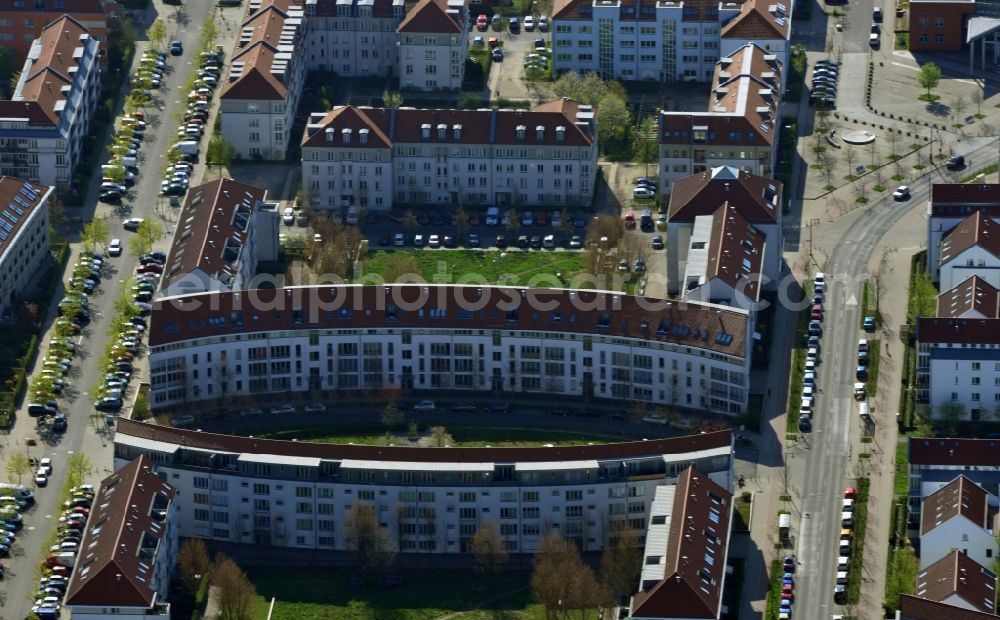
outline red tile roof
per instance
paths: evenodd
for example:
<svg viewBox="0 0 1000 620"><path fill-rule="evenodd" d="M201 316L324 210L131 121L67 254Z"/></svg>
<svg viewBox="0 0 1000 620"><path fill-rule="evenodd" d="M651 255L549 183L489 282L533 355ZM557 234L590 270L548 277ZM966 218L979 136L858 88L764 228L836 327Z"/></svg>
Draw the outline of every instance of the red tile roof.
<svg viewBox="0 0 1000 620"><path fill-rule="evenodd" d="M923 343L985 344L1000 344L1000 319L996 318L978 319L929 318L918 318L917 327L917 340Z"/></svg>
<svg viewBox="0 0 1000 620"><path fill-rule="evenodd" d="M393 284L385 286L312 286L187 295L165 298L154 303L149 338L151 347L198 338L236 333L315 329L320 326L361 328L414 328L536 330L604 335L674 343L741 358L745 356L747 312L715 305L690 302L669 302L604 291L486 286Z"/></svg>
<svg viewBox="0 0 1000 620"><path fill-rule="evenodd" d="M175 490L156 475L154 462L141 455L104 480L94 500L65 599L66 606L149 607L156 603L156 591L149 587L153 571L152 562L153 552L162 539L166 529L164 518L157 512L166 511L175 494Z"/></svg>
<svg viewBox="0 0 1000 620"><path fill-rule="evenodd" d="M977 525L985 529L989 526L988 511L988 499L987 492L964 476L959 475L954 480L923 499L921 509L921 535L926 535L943 524L960 515Z"/></svg>
<svg viewBox="0 0 1000 620"><path fill-rule="evenodd" d="M691 466L678 476L665 553L665 565L664 578L650 587L643 584L644 590L634 595L631 617L718 619L721 607L729 536L729 527L733 506L731 493Z"/></svg>
<svg viewBox="0 0 1000 620"><path fill-rule="evenodd" d="M38 12L60 12L68 14L87 13L93 13L102 14L113 9L117 3L113 0L10 0L0 0L0 11L7 13Z"/></svg>
<svg viewBox="0 0 1000 620"><path fill-rule="evenodd" d="M769 8L778 6L775 4L768 4L768 0L747 0L742 7L741 13L726 24L721 31L721 37L725 39L755 40L768 39L784 40L788 37L790 19L787 13L779 12L775 8L775 13L770 13Z"/></svg>
<svg viewBox="0 0 1000 620"><path fill-rule="evenodd" d="M933 184L931 197L932 215L952 215L956 213L955 207L990 206L994 208L994 215L1000 215L1000 184Z"/></svg>
<svg viewBox="0 0 1000 620"><path fill-rule="evenodd" d="M720 206L727 202L733 205L741 216L755 225L776 223L780 216L781 193L782 185L779 181L726 166L721 166L706 171L678 179L674 182L669 200L668 217L670 222L693 222L696 216L713 214Z"/></svg>
<svg viewBox="0 0 1000 620"><path fill-rule="evenodd" d="M596 138L590 128L577 126L578 114L590 112L586 108L572 101L561 100L540 105L530 111L502 110L481 110L343 107L334 108L318 122L309 124L303 137L303 146L341 148L345 147L341 137L343 129L352 129L351 149L360 145L356 137L362 129L369 129L368 148L385 148L398 143L539 145L581 147L590 147ZM327 142L324 133L327 128L334 129L336 136L332 142ZM563 141L557 139L557 127L565 128ZM523 139L518 138L518 127L523 127ZM455 138L455 127L460 126L459 138ZM538 127L543 129L542 140L538 138ZM425 126L429 126L429 136L424 138Z"/></svg>
<svg viewBox="0 0 1000 620"><path fill-rule="evenodd" d="M950 290L938 295L937 317L945 317L956 318L970 312L976 312L984 318L1000 318L1000 291L979 277L974 275L968 278Z"/></svg>
<svg viewBox="0 0 1000 620"><path fill-rule="evenodd" d="M940 251L940 263L943 265L970 248L979 247L996 257L1000 259L1000 225L981 211L975 211L966 217L954 228L942 237Z"/></svg>
<svg viewBox="0 0 1000 620"><path fill-rule="evenodd" d="M706 278L710 280L717 277L734 289L740 291L753 301L758 301L760 293L760 278L765 248L765 236L744 218L734 206L726 201L711 217L713 218L708 250Z"/></svg>
<svg viewBox="0 0 1000 620"><path fill-rule="evenodd" d="M120 418L116 434L173 444L184 447L234 453L261 454L334 460L350 459L397 462L462 463L492 462L499 463L575 461L669 454L680 454L732 447L732 433L728 430L678 437L621 443L547 447L467 447L427 448L323 443L266 439L219 434L164 426Z"/></svg>
<svg viewBox="0 0 1000 620"><path fill-rule="evenodd" d="M988 613L994 613L996 594L996 576L974 560L955 550L918 573L917 579L916 596L932 600L941 601L953 596L958 596L976 610Z"/></svg>
<svg viewBox="0 0 1000 620"><path fill-rule="evenodd" d="M463 26L460 18L448 14L445 0L421 0L407 12L406 16L397 28L397 32L420 33L437 33L452 34L462 32Z"/></svg>
<svg viewBox="0 0 1000 620"><path fill-rule="evenodd" d="M295 59L290 60L284 73L279 74L272 71L283 43L282 37L286 24L290 18L289 13L278 4L272 3L250 15L243 22L231 64L231 71L242 63L242 70L234 80L227 83L222 94L222 98L244 100L284 100L288 92L288 87L283 78L295 69L291 66ZM299 30L297 26L295 38L299 38Z"/></svg>
<svg viewBox="0 0 1000 620"><path fill-rule="evenodd" d="M372 4L372 16L378 18L384 18L393 17L394 12L393 7L393 0L374 0ZM320 16L329 17L337 15L337 4L336 0L318 0L315 6L315 15ZM353 3L351 7L352 8L351 17L358 17L357 3ZM416 3L415 0L405 0L406 11Z"/></svg>
<svg viewBox="0 0 1000 620"><path fill-rule="evenodd" d="M12 244L15 236L34 211L45 199L51 188L14 177L2 176L0 180L0 257L2 257L8 246Z"/></svg>
<svg viewBox="0 0 1000 620"><path fill-rule="evenodd" d="M967 466L1000 467L1000 440L992 439L948 438L916 438L909 438L909 461L912 465L943 466L955 468L961 468Z"/></svg>
<svg viewBox="0 0 1000 620"><path fill-rule="evenodd" d="M901 620L996 620L997 616L993 613L981 612L905 594L900 594L900 603Z"/></svg>
<svg viewBox="0 0 1000 620"><path fill-rule="evenodd" d="M247 228L251 213L266 196L267 190L230 179L218 179L189 189L184 207L180 215L164 272L161 288L165 288L197 269L209 276L224 282L231 278L238 258L246 241Z"/></svg>

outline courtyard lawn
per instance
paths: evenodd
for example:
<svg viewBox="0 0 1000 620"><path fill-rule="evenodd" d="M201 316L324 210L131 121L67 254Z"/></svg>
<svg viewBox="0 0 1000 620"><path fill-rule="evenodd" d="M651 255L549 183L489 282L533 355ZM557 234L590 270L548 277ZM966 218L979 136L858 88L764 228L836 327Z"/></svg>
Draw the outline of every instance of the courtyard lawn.
<svg viewBox="0 0 1000 620"><path fill-rule="evenodd" d="M285 567L280 569L259 569L247 571L259 595L254 606L254 619L266 619L270 598L276 598L272 620L429 620L457 612L465 620L478 620L510 614L520 620L541 620L543 614L539 606L532 604L527 573L507 573L496 575L481 575L474 571L456 572L399 569L396 573L402 576L402 585L395 587L379 587L375 584L357 588L352 587L351 581L354 571L338 569Z"/></svg>
<svg viewBox="0 0 1000 620"><path fill-rule="evenodd" d="M541 428L532 429L514 428L500 428L484 426L455 426L443 425L455 440L451 445L455 447L534 447L550 444L557 446L633 441L640 438L619 434L590 433ZM342 425L287 429L265 434L257 434L258 437L326 443L368 445L387 445L391 443L397 446L415 445L409 438L405 430L400 429L388 435L384 426L372 425L346 424ZM421 437L429 437L428 428L421 428Z"/></svg>
<svg viewBox="0 0 1000 620"><path fill-rule="evenodd" d="M493 251L424 249L420 250L405 250L375 251L364 263L364 274L386 274L388 264L400 256L413 257L419 276L428 282L435 282L435 275L441 282L486 283L497 283L503 277L511 285L527 285L535 278L537 286L565 286L572 277L582 270L582 256L580 252L533 250L529 251L521 250ZM562 283L555 275L560 271L564 272ZM448 280L440 280L447 274Z"/></svg>

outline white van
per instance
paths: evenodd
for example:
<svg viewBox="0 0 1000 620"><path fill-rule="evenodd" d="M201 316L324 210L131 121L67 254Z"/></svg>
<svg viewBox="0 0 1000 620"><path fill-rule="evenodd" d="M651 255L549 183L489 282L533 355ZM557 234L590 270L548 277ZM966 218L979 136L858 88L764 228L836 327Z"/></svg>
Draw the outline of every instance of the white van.
<svg viewBox="0 0 1000 620"><path fill-rule="evenodd" d="M351 206L348 211L345 220L346 224L351 225L357 225L359 221L359 211L357 206Z"/></svg>
<svg viewBox="0 0 1000 620"><path fill-rule="evenodd" d="M869 404L865 402L861 402L859 405L859 417L863 419L867 419L870 415Z"/></svg>
<svg viewBox="0 0 1000 620"><path fill-rule="evenodd" d="M487 211L485 222L487 226L494 226L498 224L499 218L499 207L490 207Z"/></svg>
<svg viewBox="0 0 1000 620"><path fill-rule="evenodd" d="M867 339L863 338L858 340L858 352L868 352L868 343Z"/></svg>

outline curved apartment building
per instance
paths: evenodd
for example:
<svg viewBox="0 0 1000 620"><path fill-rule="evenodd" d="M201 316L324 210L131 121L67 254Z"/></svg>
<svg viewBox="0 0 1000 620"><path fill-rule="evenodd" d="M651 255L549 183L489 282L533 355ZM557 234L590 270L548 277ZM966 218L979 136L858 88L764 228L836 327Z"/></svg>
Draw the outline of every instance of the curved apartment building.
<svg viewBox="0 0 1000 620"><path fill-rule="evenodd" d="M464 285L397 284L381 286L312 286L195 294L163 298L154 305L149 333L151 398L154 408L222 398L331 391L400 389L405 393L428 391L484 392L496 396L508 393L646 402L736 415L746 410L752 346L750 316L746 310L708 303L655 300L607 291Z"/></svg>
<svg viewBox="0 0 1000 620"><path fill-rule="evenodd" d="M326 444L222 435L121 419L114 439L116 469L143 454L154 462L159 475L176 489L176 525L181 536L296 548L346 550L344 524L354 502L366 502L374 508L381 526L401 552L466 553L470 539L484 522L495 521L510 552L533 553L544 534L556 529L564 538L577 540L583 550L600 550L619 527L641 532L665 522L651 513L679 503L697 503L709 530L718 527L718 540L728 540L733 472L732 432L724 431L674 438L612 444L527 448L421 448ZM693 514L694 508L678 510L677 514Z"/></svg>

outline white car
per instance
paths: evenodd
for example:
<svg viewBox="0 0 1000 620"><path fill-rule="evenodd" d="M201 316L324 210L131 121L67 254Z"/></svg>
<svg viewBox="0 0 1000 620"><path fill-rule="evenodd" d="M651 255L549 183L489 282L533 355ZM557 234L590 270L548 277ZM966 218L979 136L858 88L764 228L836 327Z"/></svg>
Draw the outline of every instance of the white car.
<svg viewBox="0 0 1000 620"><path fill-rule="evenodd" d="M428 243L428 247L432 248L436 248L440 247L440 239L437 234L433 234L429 236Z"/></svg>
<svg viewBox="0 0 1000 620"><path fill-rule="evenodd" d="M638 186L633 188L633 199L651 199L655 198L655 192L647 187L643 186Z"/></svg>
<svg viewBox="0 0 1000 620"><path fill-rule="evenodd" d="M115 238L110 241L108 248L108 254L113 257L120 256L122 252L122 248L121 239Z"/></svg>
<svg viewBox="0 0 1000 620"><path fill-rule="evenodd" d="M53 470L52 466L52 462L51 458L42 458L39 463L39 472L44 471L47 476L51 474Z"/></svg>
<svg viewBox="0 0 1000 620"><path fill-rule="evenodd" d="M294 210L290 207L288 207L284 210L282 219L284 224L287 226L293 225L295 217L294 214Z"/></svg>
<svg viewBox="0 0 1000 620"><path fill-rule="evenodd" d="M910 191L909 187L905 185L900 185L902 186L897 187L892 196L894 200L899 201L907 201L910 197Z"/></svg>
<svg viewBox="0 0 1000 620"><path fill-rule="evenodd" d="M412 406L414 411L429 412L434 412L436 409L436 403L432 400L424 400Z"/></svg>
<svg viewBox="0 0 1000 620"><path fill-rule="evenodd" d="M270 410L271 415L280 415L293 414L296 410L294 406L288 405L284 405L282 406L275 407Z"/></svg>
<svg viewBox="0 0 1000 620"><path fill-rule="evenodd" d="M306 413L312 413L325 412L327 407L322 403L310 403L303 408Z"/></svg>
<svg viewBox="0 0 1000 620"><path fill-rule="evenodd" d="M642 421L643 422L651 424L666 425L668 421L665 415L652 414L652 415L643 416Z"/></svg>

